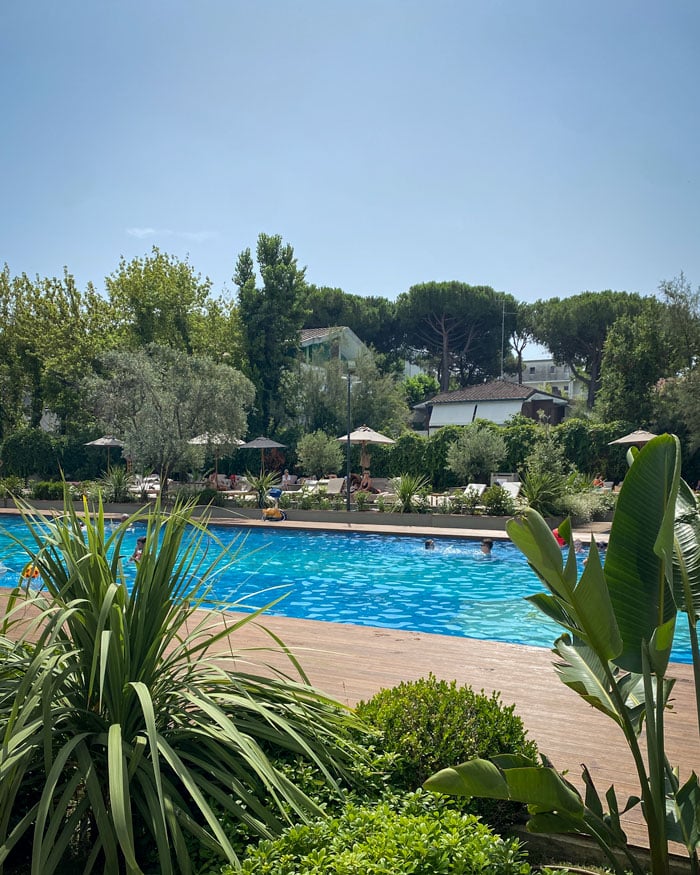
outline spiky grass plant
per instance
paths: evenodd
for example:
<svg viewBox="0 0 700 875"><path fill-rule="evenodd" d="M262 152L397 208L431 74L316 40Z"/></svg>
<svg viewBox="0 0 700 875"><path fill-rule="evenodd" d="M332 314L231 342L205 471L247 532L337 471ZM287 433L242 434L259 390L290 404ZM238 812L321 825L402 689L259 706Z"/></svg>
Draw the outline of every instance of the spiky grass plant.
<svg viewBox="0 0 700 875"><path fill-rule="evenodd" d="M41 588L33 590L25 579L11 595L0 629L0 866L15 853L31 853L32 875L65 871L66 859L77 856L84 872L191 872L188 842L197 841L237 867L238 858L220 820L233 818L263 837L275 837L290 818L303 821L320 813L316 805L273 765L276 753L300 754L314 764L320 778L334 786L358 752L347 743L348 711L310 687L299 664L270 631L270 646L289 655L289 673L271 671L269 676L240 669L250 661L235 646L236 631L261 613L228 619L224 612L201 614L196 609L212 606L207 581L236 557L192 517L192 505L180 505L167 515L158 507L144 514L146 545L130 590L122 570L128 522L110 532L100 504L85 528L68 500L63 513L47 522L23 506L31 543L25 544L31 568L39 568Z"/></svg>
<svg viewBox="0 0 700 875"><path fill-rule="evenodd" d="M425 512L425 499L430 490L430 482L427 477L420 475L403 474L390 480L395 494L394 504L392 509L401 513Z"/></svg>

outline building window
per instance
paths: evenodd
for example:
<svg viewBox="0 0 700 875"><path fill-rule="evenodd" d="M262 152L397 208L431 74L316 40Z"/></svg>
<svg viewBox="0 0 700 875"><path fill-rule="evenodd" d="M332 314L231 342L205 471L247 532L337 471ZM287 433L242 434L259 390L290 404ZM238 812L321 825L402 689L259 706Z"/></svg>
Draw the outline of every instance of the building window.
<svg viewBox="0 0 700 875"><path fill-rule="evenodd" d="M536 372L536 368L533 366L532 365L529 369L530 374L534 374Z"/></svg>
<svg viewBox="0 0 700 875"><path fill-rule="evenodd" d="M555 366L553 365L551 365L549 371L550 369L550 373L554 373L555 371Z"/></svg>

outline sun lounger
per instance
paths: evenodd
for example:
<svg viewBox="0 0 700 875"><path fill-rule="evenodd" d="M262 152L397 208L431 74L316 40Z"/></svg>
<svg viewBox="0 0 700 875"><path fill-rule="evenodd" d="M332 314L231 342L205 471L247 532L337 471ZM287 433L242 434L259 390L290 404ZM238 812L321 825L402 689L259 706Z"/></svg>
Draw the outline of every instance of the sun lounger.
<svg viewBox="0 0 700 875"><path fill-rule="evenodd" d="M514 500L518 498L520 493L521 487L521 482L504 482L499 485L514 499Z"/></svg>
<svg viewBox="0 0 700 875"><path fill-rule="evenodd" d="M344 482L345 478L339 477L334 478L329 478L327 482L326 489L326 495L340 495Z"/></svg>
<svg viewBox="0 0 700 875"><path fill-rule="evenodd" d="M481 496L486 489L487 488L486 484L480 483L469 483L464 490L464 496L471 492L472 494L476 491L477 496Z"/></svg>

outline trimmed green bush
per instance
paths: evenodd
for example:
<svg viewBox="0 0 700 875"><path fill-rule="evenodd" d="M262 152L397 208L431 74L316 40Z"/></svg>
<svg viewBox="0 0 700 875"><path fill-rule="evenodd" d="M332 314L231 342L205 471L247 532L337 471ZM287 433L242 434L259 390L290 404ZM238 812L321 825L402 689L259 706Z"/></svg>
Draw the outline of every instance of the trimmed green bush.
<svg viewBox="0 0 700 875"><path fill-rule="evenodd" d="M439 680L432 673L426 678L402 683L395 687L382 690L367 702L360 702L357 707L358 717L382 733L384 753L396 755L390 770L390 783L396 790L416 790L431 775L440 769L476 757L486 758L502 753L518 753L533 759L538 759L537 745L528 739L521 720L514 712L514 706L504 706L497 691L488 696L483 692L477 693L469 686L458 687L455 681ZM481 814L487 822L501 826L519 818L522 807L509 803L495 803L489 800L469 800L468 810ZM462 809L466 808L463 801L454 800Z"/></svg>
<svg viewBox="0 0 700 875"><path fill-rule="evenodd" d="M475 817L447 809L430 814L418 806L416 810L395 811L387 802L372 808L349 804L341 816L291 828L278 840L261 842L242 863L243 875L290 875L303 872L309 875L386 875L390 873L452 873L464 875L488 872L492 875L526 875L532 871L517 839L502 840ZM230 866L222 871L234 875Z"/></svg>
<svg viewBox="0 0 700 875"><path fill-rule="evenodd" d="M62 500L64 493L64 484L59 481L37 481L32 486L31 493L31 497L36 500Z"/></svg>

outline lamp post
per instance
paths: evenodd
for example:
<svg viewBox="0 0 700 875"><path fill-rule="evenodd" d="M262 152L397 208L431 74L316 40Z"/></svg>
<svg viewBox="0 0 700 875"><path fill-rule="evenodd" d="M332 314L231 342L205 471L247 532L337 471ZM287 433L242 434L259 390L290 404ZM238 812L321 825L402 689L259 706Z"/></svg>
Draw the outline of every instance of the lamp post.
<svg viewBox="0 0 700 875"><path fill-rule="evenodd" d="M348 364L347 376L343 377L347 380L347 433L346 456L346 508L349 513L351 509L351 443L350 436L352 428L351 413L351 392L352 378L350 372L350 365ZM361 381L357 380L355 382L359 383Z"/></svg>
<svg viewBox="0 0 700 875"><path fill-rule="evenodd" d="M347 512L351 512L351 460L350 456L351 450L351 442L350 438L351 428L351 379L349 366L348 365L347 382L347 433L346 456L346 506Z"/></svg>

